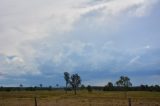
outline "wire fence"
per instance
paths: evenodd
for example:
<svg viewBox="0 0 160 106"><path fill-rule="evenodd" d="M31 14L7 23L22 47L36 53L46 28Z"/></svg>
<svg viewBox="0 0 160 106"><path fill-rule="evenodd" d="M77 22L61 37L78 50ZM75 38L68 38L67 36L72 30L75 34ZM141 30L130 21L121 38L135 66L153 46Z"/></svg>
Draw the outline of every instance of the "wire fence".
<svg viewBox="0 0 160 106"><path fill-rule="evenodd" d="M160 106L160 100L156 99L155 100L147 99L142 99L144 98L138 99L131 98L125 99L112 99L108 98L104 99L85 99L69 98L70 99L66 98L57 99L49 98L38 98L34 97L36 98L0 98L0 106Z"/></svg>

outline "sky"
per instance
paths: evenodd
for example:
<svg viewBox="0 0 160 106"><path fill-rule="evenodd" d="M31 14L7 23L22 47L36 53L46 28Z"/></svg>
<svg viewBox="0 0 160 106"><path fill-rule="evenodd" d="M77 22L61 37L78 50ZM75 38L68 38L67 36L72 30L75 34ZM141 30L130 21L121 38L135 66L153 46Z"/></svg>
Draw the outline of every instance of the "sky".
<svg viewBox="0 0 160 106"><path fill-rule="evenodd" d="M129 77L133 85L135 86L143 84L153 85L157 84L160 85L160 17L160 0L0 0L0 86L19 86L21 83L24 86L38 86L39 84L43 84L43 86L54 86L58 84L61 86L65 86L64 76L63 73L68 72L72 74L78 73L82 80L82 84L89 85L98 85L102 86L107 84L110 81L114 83L123 75Z"/></svg>

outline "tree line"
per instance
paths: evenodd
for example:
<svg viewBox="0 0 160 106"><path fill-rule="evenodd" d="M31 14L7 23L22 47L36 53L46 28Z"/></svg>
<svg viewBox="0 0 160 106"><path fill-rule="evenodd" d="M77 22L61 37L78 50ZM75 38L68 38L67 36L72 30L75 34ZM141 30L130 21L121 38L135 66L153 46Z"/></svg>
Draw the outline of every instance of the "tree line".
<svg viewBox="0 0 160 106"><path fill-rule="evenodd" d="M79 75L77 74L73 74L70 78L70 74L68 72L64 72L64 78L66 82L66 86L65 90L67 94L67 90L71 90L74 89L76 95L76 91L77 89L80 90L85 90L85 89L89 91L87 92L92 92L93 90L106 91L160 91L160 86L158 85L153 85L155 86L151 85L152 86L144 85L136 86L132 86L132 84L129 77L125 76L120 76L119 80L116 81L114 85L112 82L108 82L108 84L104 86L90 86L92 85L85 86L82 84L79 88L79 86L81 83L81 79ZM78 76L73 80L72 76L73 77L74 76ZM72 83L75 82L74 84ZM69 88L68 86L69 84ZM74 81L75 80L77 81Z"/></svg>
<svg viewBox="0 0 160 106"><path fill-rule="evenodd" d="M74 91L75 96L77 94L77 90L88 90L88 92L92 92L93 90L104 91L160 91L160 86L158 85L153 85L149 86L149 85L132 86L132 84L129 77L125 76L120 76L120 77L115 83L114 85L112 82L108 82L105 86L93 86L89 85L85 86L86 85L81 84L82 80L80 76L76 73L76 74L69 75L71 74L67 72L64 72L65 87L59 87L59 84L56 84L56 87L49 86L47 87L43 87L42 83L41 85L40 83L39 86L31 87L23 87L23 84L20 84L19 87L2 87L1 85L0 90L1 91L24 91L22 90L28 91L45 90L65 90L65 94L66 93L69 91Z"/></svg>

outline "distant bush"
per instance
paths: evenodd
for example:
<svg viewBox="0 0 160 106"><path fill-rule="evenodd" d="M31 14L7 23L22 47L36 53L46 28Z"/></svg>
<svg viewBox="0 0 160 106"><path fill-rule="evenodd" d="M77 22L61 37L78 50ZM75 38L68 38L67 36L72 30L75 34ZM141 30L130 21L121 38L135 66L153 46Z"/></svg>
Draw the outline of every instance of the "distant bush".
<svg viewBox="0 0 160 106"><path fill-rule="evenodd" d="M92 88L89 84L87 87L88 92L92 92Z"/></svg>

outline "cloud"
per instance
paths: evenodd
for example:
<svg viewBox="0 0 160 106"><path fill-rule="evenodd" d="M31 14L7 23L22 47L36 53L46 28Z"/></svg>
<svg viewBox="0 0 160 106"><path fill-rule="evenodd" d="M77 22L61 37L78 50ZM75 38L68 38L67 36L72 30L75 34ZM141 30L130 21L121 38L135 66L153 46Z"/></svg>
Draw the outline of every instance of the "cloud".
<svg viewBox="0 0 160 106"><path fill-rule="evenodd" d="M73 72L77 71L85 71L89 72L100 71L105 70L115 72L123 71L126 69L128 62L133 63L139 60L138 56L145 55L145 50L138 50L135 43L131 47L127 41L123 39L130 35L125 35L124 32L118 32L121 30L128 28L125 22L130 19L140 17L144 17L159 0L103 0L97 1L87 0L68 0L64 1L60 0L59 1L51 0L33 0L35 1L17 0L14 1L10 0L0 0L0 73L10 76L38 75L47 75L55 73L61 73L65 71ZM139 47L146 45L144 49L150 50L152 48L152 44L144 42L146 44L137 43ZM136 37L140 35L139 33Z"/></svg>
<svg viewBox="0 0 160 106"><path fill-rule="evenodd" d="M150 45L146 45L145 47L146 49L150 49L152 47Z"/></svg>
<svg viewBox="0 0 160 106"><path fill-rule="evenodd" d="M129 64L133 64L133 63L137 62L140 57L141 56L138 56L134 57L134 58L130 60Z"/></svg>
<svg viewBox="0 0 160 106"><path fill-rule="evenodd" d="M20 57L14 56L10 56L0 55L0 72L3 77L6 76L17 76L29 74L31 75L33 75L31 74L36 75L41 73L35 68L37 67L33 65L36 65L32 63L32 64L25 60L24 60Z"/></svg>
<svg viewBox="0 0 160 106"><path fill-rule="evenodd" d="M1 36L0 35L1 40L0 47L2 53L8 54L11 52L17 54L18 54L17 47L22 43L28 40L34 40L42 38L48 36L53 36L57 39L57 33L61 33L67 31L69 31L74 28L74 23L76 22L85 15L95 11L100 12L100 16L95 19L98 21L102 19L103 20L115 18L113 17L119 15L126 13L134 14L138 14L138 16L144 16L146 11L147 12L149 7L152 7L154 3L158 0L149 0L151 1L145 0L128 0L118 1L120 0L107 1L95 2L94 5L89 4L90 0L86 1L82 0L76 2L72 0L62 1L49 1L51 0L43 1L44 0L37 1L33 1L17 0L14 2L11 0L7 0L5 1L1 1L1 5L0 12L1 10L0 19L1 19L0 24L1 32L0 30ZM133 10L132 7L136 7Z"/></svg>
<svg viewBox="0 0 160 106"><path fill-rule="evenodd" d="M114 1L105 1L97 2L94 4L89 3L82 7L80 10L82 14L83 15L87 14L93 16L95 16L97 21L98 18L99 21L106 20L110 21L110 19L114 19L118 17L123 15L128 16L126 15L130 16L134 16L139 17L144 16L149 13L148 12L153 5L154 4L158 2L158 0L149 0L151 1L145 0L120 0L122 1L116 0L112 0Z"/></svg>

